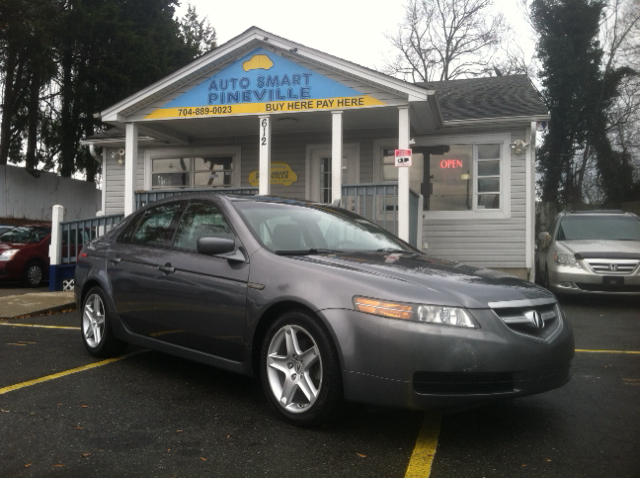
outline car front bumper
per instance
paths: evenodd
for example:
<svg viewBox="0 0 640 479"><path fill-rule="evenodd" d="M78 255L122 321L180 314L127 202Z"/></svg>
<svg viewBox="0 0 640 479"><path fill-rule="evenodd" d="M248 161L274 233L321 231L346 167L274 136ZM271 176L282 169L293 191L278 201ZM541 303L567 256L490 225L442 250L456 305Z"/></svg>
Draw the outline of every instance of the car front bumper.
<svg viewBox="0 0 640 479"><path fill-rule="evenodd" d="M549 289L555 293L560 294L582 294L586 293L593 294L613 294L636 295L640 294L640 270L630 274L622 274L613 272L610 274L598 274L586 269L560 265L550 264L548 272L549 284Z"/></svg>
<svg viewBox="0 0 640 479"><path fill-rule="evenodd" d="M342 362L345 398L350 401L387 406L417 409L454 408L491 402L503 398L510 398L540 393L560 387L569 381L571 360L574 355L574 342L572 328L562 313L558 319L557 330L548 341L511 330L491 309L470 311L481 327L476 329L424 324L414 322L388 319L348 310L333 310L321 312L333 330Z"/></svg>

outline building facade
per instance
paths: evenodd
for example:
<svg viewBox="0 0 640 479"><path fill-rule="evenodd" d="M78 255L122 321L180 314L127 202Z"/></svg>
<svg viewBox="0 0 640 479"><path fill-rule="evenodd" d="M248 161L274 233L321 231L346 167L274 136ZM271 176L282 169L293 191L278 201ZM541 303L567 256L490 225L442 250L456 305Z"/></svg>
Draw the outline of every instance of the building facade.
<svg viewBox="0 0 640 479"><path fill-rule="evenodd" d="M408 83L293 42L254 27L182 69L100 113L102 121L116 128L84 141L92 148L103 147L99 159L103 166L103 214L131 213L141 204L166 195L194 189L220 190L340 204L369 218L433 256L499 269L533 280L535 136L538 124L550 120L545 107L528 78L523 75L416 84ZM412 166L395 166L395 150L412 148Z"/></svg>

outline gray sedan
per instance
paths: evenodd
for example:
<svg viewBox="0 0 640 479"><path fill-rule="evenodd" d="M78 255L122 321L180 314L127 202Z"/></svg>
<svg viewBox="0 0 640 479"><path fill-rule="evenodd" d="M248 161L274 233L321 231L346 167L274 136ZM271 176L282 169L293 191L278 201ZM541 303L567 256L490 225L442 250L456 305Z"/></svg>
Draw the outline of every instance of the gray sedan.
<svg viewBox="0 0 640 479"><path fill-rule="evenodd" d="M90 243L80 254L75 279L75 292L82 325L82 338L89 353L98 356L116 355L130 342L261 379L267 397L277 414L291 423L308 426L331 420L344 400L385 406L421 409L464 406L543 392L562 386L569 380L574 344L571 326L551 293L535 285L501 273L432 258L416 250L378 226L347 211L318 204L261 197L186 194L151 204L135 212L108 234Z"/></svg>

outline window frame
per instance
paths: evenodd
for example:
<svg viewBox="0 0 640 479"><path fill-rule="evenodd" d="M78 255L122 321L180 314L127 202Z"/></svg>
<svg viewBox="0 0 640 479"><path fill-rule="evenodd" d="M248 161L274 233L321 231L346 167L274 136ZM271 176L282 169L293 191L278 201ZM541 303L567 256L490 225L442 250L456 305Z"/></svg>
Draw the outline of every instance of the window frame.
<svg viewBox="0 0 640 479"><path fill-rule="evenodd" d="M429 220L493 219L511 219L511 151L510 147L511 139L511 133L493 133L491 134L454 135L444 135L435 137L416 137L412 147L433 146L444 144L454 145L471 145L473 152L473 204L471 210L457 211L453 210L445 211L423 211L423 218ZM482 144L501 144L500 171L500 207L496 209L478 209L478 147ZM397 144L397 139L380 139L374 141L374 181L378 182L382 181L383 149L396 148L392 145Z"/></svg>
<svg viewBox="0 0 640 479"><path fill-rule="evenodd" d="M173 190L185 190L209 188L205 186L194 186L194 180L196 171L192 164L192 159L198 157L206 157L210 156L219 157L232 157L234 167L231 177L232 184L226 187L222 186L212 186L211 189L228 188L238 188L242 186L241 146L229 146L227 147L210 147L188 148L171 148L165 149L145 150L144 155L144 187L145 191L154 191L170 189ZM190 168L188 172L190 176L190 186L182 188L178 187L168 188L153 188L152 183L152 162L156 159L173 159L178 157L190 158Z"/></svg>

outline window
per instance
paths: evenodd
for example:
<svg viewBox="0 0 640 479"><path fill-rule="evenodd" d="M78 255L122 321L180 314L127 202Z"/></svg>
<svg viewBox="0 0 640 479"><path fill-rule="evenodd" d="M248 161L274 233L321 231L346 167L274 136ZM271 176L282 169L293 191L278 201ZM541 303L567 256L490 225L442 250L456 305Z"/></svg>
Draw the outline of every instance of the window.
<svg viewBox="0 0 640 479"><path fill-rule="evenodd" d="M431 146L412 146L413 156L410 171L410 188L424 197L423 207L425 211L468 211L499 210L504 206L502 201L504 175L503 168L503 142L473 143L456 142L445 144L435 144ZM397 181L399 169L394 166L394 149L382 149L382 181Z"/></svg>
<svg viewBox="0 0 640 479"><path fill-rule="evenodd" d="M153 189L165 189L199 187L233 187L234 169L235 164L233 156L217 156L183 157L178 156L173 158L153 158L151 164L151 185Z"/></svg>
<svg viewBox="0 0 640 479"><path fill-rule="evenodd" d="M124 232L121 241L144 245L157 246L163 246L168 245L171 239L173 231L171 226L184 205L184 202L176 202L157 206L147 209L138 223L134 220ZM135 230L132 234L133 226L137 223Z"/></svg>
<svg viewBox="0 0 640 479"><path fill-rule="evenodd" d="M231 239L236 239L234 234L221 212L214 204L206 202L192 202L189 205L179 224L174 243L174 247L193 251L197 251L197 242L200 237L217 237Z"/></svg>

